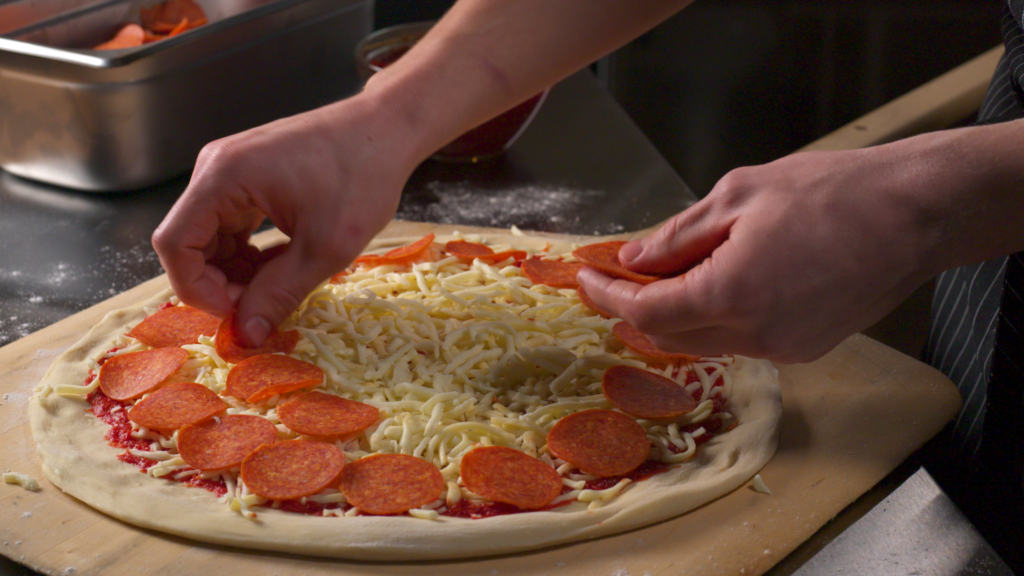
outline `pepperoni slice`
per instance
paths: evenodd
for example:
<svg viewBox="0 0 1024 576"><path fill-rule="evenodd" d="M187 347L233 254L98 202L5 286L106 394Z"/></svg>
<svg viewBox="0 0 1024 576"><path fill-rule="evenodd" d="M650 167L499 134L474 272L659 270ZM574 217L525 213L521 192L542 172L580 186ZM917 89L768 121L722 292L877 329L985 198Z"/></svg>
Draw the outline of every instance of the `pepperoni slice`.
<svg viewBox="0 0 1024 576"><path fill-rule="evenodd" d="M624 365L617 365L606 369L602 379L602 390L607 399L619 409L637 418L652 420L662 423L669 423L690 412L696 408L698 402L684 388L674 381L663 376L636 367Z"/></svg>
<svg viewBox="0 0 1024 576"><path fill-rule="evenodd" d="M409 263L418 258L434 241L435 235L431 232L419 240L411 244L391 250L383 255L364 255L355 259L355 264L365 264L372 267L388 264L398 264Z"/></svg>
<svg viewBox="0 0 1024 576"><path fill-rule="evenodd" d="M276 426L265 418L249 415L227 415L216 419L210 419L182 427L178 434L177 445L180 456L191 466L203 471L228 469L240 465L244 458L262 445L276 443L278 436Z"/></svg>
<svg viewBox="0 0 1024 576"><path fill-rule="evenodd" d="M577 290L579 298L583 304L604 318L617 318L610 313L603 310L596 305L585 291L583 287L579 286Z"/></svg>
<svg viewBox="0 0 1024 576"><path fill-rule="evenodd" d="M586 265L614 278L619 278L646 285L660 279L660 277L636 273L622 266L618 257L619 249L627 242L621 241L612 241L610 242L596 243L580 247L572 252L573 256Z"/></svg>
<svg viewBox="0 0 1024 576"><path fill-rule="evenodd" d="M105 395L112 399L121 401L134 399L155 388L180 369L188 357L188 352L180 348L158 348L150 350L128 353L109 358L102 366L99 375L99 387Z"/></svg>
<svg viewBox="0 0 1024 576"><path fill-rule="evenodd" d="M593 409L574 413L562 418L550 430L547 440L548 447L554 455L573 464L586 473L604 477L627 474L646 460L650 450L650 442L643 427L629 416L612 410Z"/></svg>
<svg viewBox="0 0 1024 576"><path fill-rule="evenodd" d="M507 503L522 509L538 509L548 504L561 493L562 483L560 475L552 467L537 459L515 449L498 446L488 446L472 449L461 459L460 474L463 482L469 490L493 501Z"/></svg>
<svg viewBox="0 0 1024 576"><path fill-rule="evenodd" d="M499 252L476 257L481 260L492 262L492 263L499 262L512 258L519 260L525 260L528 255L525 251L517 250L511 250L507 251Z"/></svg>
<svg viewBox="0 0 1024 576"><path fill-rule="evenodd" d="M286 356L274 354L264 354L246 359L240 362L229 371L226 381L226 391L229 395L246 400L251 403L257 403L273 396L319 385L323 382L324 375L322 369L311 363Z"/></svg>
<svg viewBox="0 0 1024 576"><path fill-rule="evenodd" d="M290 429L298 433L315 436L328 437L344 436L361 431L374 424L379 416L379 409L367 404L316 391L312 391L303 394L279 406L277 412L281 422Z"/></svg>
<svg viewBox="0 0 1024 576"><path fill-rule="evenodd" d="M700 357L683 353L667 352L656 348L652 342L641 332L632 326L623 321L615 324L613 331L614 335L628 348L638 353L652 358L672 360L683 360L689 362L693 362Z"/></svg>
<svg viewBox="0 0 1024 576"><path fill-rule="evenodd" d="M534 284L541 284L556 288L570 288L575 289L579 287L576 276L583 264L576 262L568 262L556 260L528 259L524 261L521 266L522 273Z"/></svg>
<svg viewBox="0 0 1024 576"><path fill-rule="evenodd" d="M179 347L184 345L197 343L199 335L212 336L216 333L221 322L218 318L203 311L187 306L173 306L159 310L146 318L132 329L128 335L154 348L171 347Z"/></svg>
<svg viewBox="0 0 1024 576"><path fill-rule="evenodd" d="M252 492L262 497L273 500L289 500L311 495L336 485L345 465L345 457L341 450L329 443L303 440L293 440L262 446L246 456L241 465L241 478Z"/></svg>
<svg viewBox="0 0 1024 576"><path fill-rule="evenodd" d="M341 475L340 488L349 502L367 514L382 515L400 514L437 500L446 484L439 470L431 463L413 456L401 454L378 454L362 458L346 466Z"/></svg>
<svg viewBox="0 0 1024 576"><path fill-rule="evenodd" d="M448 242L445 246L445 251L449 254L461 258L466 258L471 259L494 254L494 250L483 244L469 242L462 240L454 240Z"/></svg>
<svg viewBox="0 0 1024 576"><path fill-rule="evenodd" d="M149 396L139 401L128 413L128 418L140 425L151 429L162 430L170 430L201 421L223 412L228 406L218 395L201 384L193 383L175 383L164 386Z"/></svg>
<svg viewBox="0 0 1024 576"><path fill-rule="evenodd" d="M294 349L300 338L300 333L296 330L281 332L275 329L259 348L248 348L243 345L235 328L235 315L231 314L221 322L215 337L215 347L218 354L225 361L231 363L237 363L247 358L262 354L289 353Z"/></svg>

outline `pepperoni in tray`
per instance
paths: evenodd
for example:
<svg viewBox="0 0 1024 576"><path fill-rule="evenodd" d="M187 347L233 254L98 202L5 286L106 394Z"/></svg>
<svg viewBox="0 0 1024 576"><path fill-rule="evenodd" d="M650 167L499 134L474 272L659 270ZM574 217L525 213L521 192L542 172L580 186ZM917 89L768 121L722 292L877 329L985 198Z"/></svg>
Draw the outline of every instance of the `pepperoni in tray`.
<svg viewBox="0 0 1024 576"><path fill-rule="evenodd" d="M364 255L355 259L355 264L365 264L370 267L391 264L407 264L417 259L434 241L435 235L431 232L419 240L408 245L394 249L382 255Z"/></svg>
<svg viewBox="0 0 1024 576"><path fill-rule="evenodd" d="M293 440L262 446L246 456L241 465L241 478L250 491L262 497L272 500L288 500L316 494L326 488L337 486L339 476L345 468L345 457L342 451L331 443L303 440Z"/></svg>
<svg viewBox="0 0 1024 576"><path fill-rule="evenodd" d="M226 410L228 406L218 395L201 384L193 383L175 383L164 386L149 396L137 402L128 413L128 418L141 426L158 430L172 430L210 418Z"/></svg>
<svg viewBox="0 0 1024 576"><path fill-rule="evenodd" d="M641 284L650 284L661 277L637 273L627 269L620 263L618 256L619 249L627 242L619 241L611 241L583 246L571 252L582 263L602 273L615 278L623 279Z"/></svg>
<svg viewBox="0 0 1024 576"><path fill-rule="evenodd" d="M582 286L577 288L577 290L579 299L583 304L604 318L615 318L616 316L603 310L597 306L586 292Z"/></svg>
<svg viewBox="0 0 1024 576"><path fill-rule="evenodd" d="M180 348L158 348L156 349L127 353L111 357L102 366L98 377L100 390L111 399L122 401L134 399L154 389L179 370L188 358L188 352Z"/></svg>
<svg viewBox="0 0 1024 576"><path fill-rule="evenodd" d="M635 417L665 423L669 423L693 411L697 405L697 401L683 387L673 380L640 368L624 365L617 365L606 369L602 379L602 390L606 398L619 409Z"/></svg>
<svg viewBox="0 0 1024 576"><path fill-rule="evenodd" d="M340 488L348 501L365 513L377 515L387 515L400 514L437 500L445 488L445 482L439 470L431 463L411 455L397 454L377 454L362 458L347 465L341 475Z"/></svg>
<svg viewBox="0 0 1024 576"><path fill-rule="evenodd" d="M562 418L553 426L548 435L547 444L552 454L575 465L584 472L603 477L628 474L646 460L650 450L650 442L644 429L631 417L616 411L600 409L592 409L571 414Z"/></svg>
<svg viewBox="0 0 1024 576"><path fill-rule="evenodd" d="M189 344L197 344L199 335L212 336L216 333L221 322L218 318L203 311L187 306L173 306L159 310L146 318L132 329L128 335L154 348L171 347L178 347Z"/></svg>
<svg viewBox="0 0 1024 576"><path fill-rule="evenodd" d="M376 407L360 402L321 392L312 391L303 394L279 406L277 412L280 421L291 430L301 434L324 437L341 437L361 431L372 425L378 420L379 411Z"/></svg>
<svg viewBox="0 0 1024 576"><path fill-rule="evenodd" d="M323 381L324 375L322 369L311 363L278 354L264 354L242 360L229 371L226 381L226 393L252 403L257 403L276 395L320 385Z"/></svg>
<svg viewBox="0 0 1024 576"><path fill-rule="evenodd" d="M523 274L534 284L543 284L555 288L567 288L578 289L579 285L576 279L577 274L582 265L578 262L568 262L557 260L530 259L524 261L521 266Z"/></svg>
<svg viewBox="0 0 1024 576"><path fill-rule="evenodd" d="M240 465L244 458L262 445L275 443L279 437L276 426L265 418L251 415L227 415L209 419L182 427L178 433L177 445L180 456L192 467L205 471L223 470Z"/></svg>
<svg viewBox="0 0 1024 576"><path fill-rule="evenodd" d="M683 360L689 362L695 361L700 357L689 354L663 351L659 349L641 332L624 321L615 324L613 328L613 333L622 344L633 351L645 356L653 358L669 360Z"/></svg>
<svg viewBox="0 0 1024 576"><path fill-rule="evenodd" d="M467 489L493 501L510 504L522 509L538 509L548 504L561 493L563 484L557 471L540 460L515 449L497 446L476 447L463 456L460 466L460 475Z"/></svg>
<svg viewBox="0 0 1024 576"><path fill-rule="evenodd" d="M218 354L225 362L237 363L247 358L264 354L283 353L288 354L294 349L300 338L300 334L296 329L282 332L275 329L267 338L263 345L257 348L248 348L243 345L235 329L235 315L231 314L220 323L215 339L215 347Z"/></svg>

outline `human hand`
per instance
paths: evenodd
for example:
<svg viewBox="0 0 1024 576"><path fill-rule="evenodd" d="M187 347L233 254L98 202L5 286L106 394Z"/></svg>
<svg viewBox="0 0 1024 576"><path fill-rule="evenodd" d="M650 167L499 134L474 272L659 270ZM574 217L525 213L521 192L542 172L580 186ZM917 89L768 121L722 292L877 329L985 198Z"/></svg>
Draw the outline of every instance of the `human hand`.
<svg viewBox="0 0 1024 576"><path fill-rule="evenodd" d="M176 294L188 304L224 317L237 306L237 323L249 345L256 346L299 305L314 287L346 266L393 216L404 183L419 159L407 154L398 131L380 127L388 118L357 97L330 106L275 122L207 144L200 154L190 184L153 235L153 243ZM267 216L290 240L289 244L261 253L248 243L249 236Z"/></svg>
<svg viewBox="0 0 1024 576"><path fill-rule="evenodd" d="M872 325L944 266L937 257L942 233L926 202L928 170L916 170L915 160L900 161L906 147L896 144L866 150L796 154L763 166L738 169L727 174L704 200L676 216L647 238L623 246L618 255L625 266L639 273L685 274L643 286L623 280L613 280L585 266L578 279L597 305L636 326L663 350L702 354L734 353L786 362L802 362L819 358L851 334Z"/></svg>

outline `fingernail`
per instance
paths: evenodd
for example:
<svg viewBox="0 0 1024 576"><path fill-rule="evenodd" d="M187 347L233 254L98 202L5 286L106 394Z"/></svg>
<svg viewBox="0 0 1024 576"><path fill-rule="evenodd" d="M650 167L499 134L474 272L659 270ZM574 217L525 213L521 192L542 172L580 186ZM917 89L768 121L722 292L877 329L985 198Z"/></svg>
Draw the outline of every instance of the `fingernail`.
<svg viewBox="0 0 1024 576"><path fill-rule="evenodd" d="M245 330L252 346L255 347L261 346L272 331L273 328L267 320L259 316L255 316L246 321Z"/></svg>
<svg viewBox="0 0 1024 576"><path fill-rule="evenodd" d="M643 244L639 241L631 241L622 246L619 251L618 256L621 263L627 263L631 262L640 256L643 251Z"/></svg>

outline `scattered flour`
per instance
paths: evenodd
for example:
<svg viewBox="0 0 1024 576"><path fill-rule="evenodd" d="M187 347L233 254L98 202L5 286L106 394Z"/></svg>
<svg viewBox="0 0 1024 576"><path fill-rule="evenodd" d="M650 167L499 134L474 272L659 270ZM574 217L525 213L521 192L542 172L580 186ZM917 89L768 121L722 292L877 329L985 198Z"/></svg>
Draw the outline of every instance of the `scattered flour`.
<svg viewBox="0 0 1024 576"><path fill-rule="evenodd" d="M607 222L591 229L583 229L581 214L594 211L589 207L605 196L601 192L550 186L530 186L494 190L475 187L467 183L453 183L433 182L427 185L423 200L417 202L417 196L404 198L396 217L405 220L508 228L514 225L526 229L587 234L607 234L625 231L622 225Z"/></svg>

